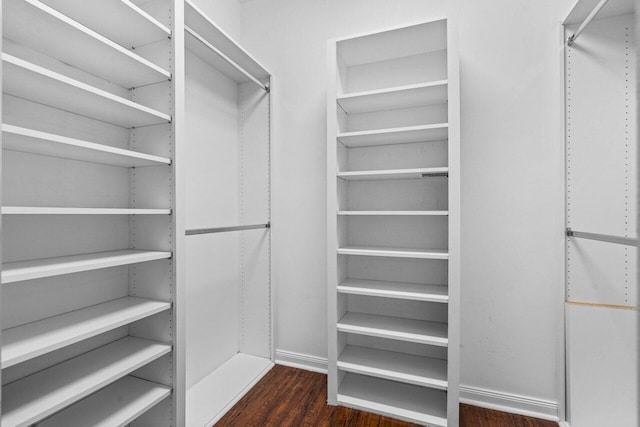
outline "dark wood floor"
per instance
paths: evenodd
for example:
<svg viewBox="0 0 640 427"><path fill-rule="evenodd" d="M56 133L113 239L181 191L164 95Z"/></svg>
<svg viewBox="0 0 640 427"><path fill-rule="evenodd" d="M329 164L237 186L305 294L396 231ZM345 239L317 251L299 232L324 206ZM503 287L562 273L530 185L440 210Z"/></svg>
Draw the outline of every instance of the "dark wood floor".
<svg viewBox="0 0 640 427"><path fill-rule="evenodd" d="M414 427L414 424L404 422L348 408L328 406L326 402L326 375L277 365L217 423L215 427L383 427ZM462 404L460 416L460 427L557 427L557 423L495 411Z"/></svg>

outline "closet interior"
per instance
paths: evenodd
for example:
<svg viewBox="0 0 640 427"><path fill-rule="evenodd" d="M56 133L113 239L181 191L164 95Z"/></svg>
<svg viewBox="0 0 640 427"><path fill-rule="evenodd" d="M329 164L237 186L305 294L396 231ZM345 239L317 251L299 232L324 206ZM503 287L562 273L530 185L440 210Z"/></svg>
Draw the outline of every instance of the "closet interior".
<svg viewBox="0 0 640 427"><path fill-rule="evenodd" d="M458 75L455 32L450 21L443 19L375 33L330 41L328 45L328 128L327 132L328 252L329 403L353 407L419 423L437 426L456 425L458 414L459 272L459 182Z"/></svg>
<svg viewBox="0 0 640 427"><path fill-rule="evenodd" d="M566 238L566 272L565 295L567 420L573 426L595 427L602 425L638 425L637 401L638 397L637 298L637 130L637 70L636 19L633 0L611 0L606 3L580 0L566 18L562 31L565 104Z"/></svg>
<svg viewBox="0 0 640 427"><path fill-rule="evenodd" d="M186 249L186 388L187 426L211 426L256 382L273 366L274 355L272 325L270 196L271 153L270 104L271 77L269 72L220 29L194 4L187 0L185 7L186 78L185 83L185 154L189 168L185 171Z"/></svg>

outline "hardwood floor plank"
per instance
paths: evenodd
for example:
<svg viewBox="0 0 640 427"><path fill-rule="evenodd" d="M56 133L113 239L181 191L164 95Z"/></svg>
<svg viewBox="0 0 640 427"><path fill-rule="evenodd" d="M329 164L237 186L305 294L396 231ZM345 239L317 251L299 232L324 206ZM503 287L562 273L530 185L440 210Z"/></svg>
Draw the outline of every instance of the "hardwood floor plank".
<svg viewBox="0 0 640 427"><path fill-rule="evenodd" d="M217 423L215 427L391 427L415 427L415 424L409 423L354 409L326 405L326 375L288 367L277 365L267 374ZM460 427L556 427L558 423L460 404Z"/></svg>

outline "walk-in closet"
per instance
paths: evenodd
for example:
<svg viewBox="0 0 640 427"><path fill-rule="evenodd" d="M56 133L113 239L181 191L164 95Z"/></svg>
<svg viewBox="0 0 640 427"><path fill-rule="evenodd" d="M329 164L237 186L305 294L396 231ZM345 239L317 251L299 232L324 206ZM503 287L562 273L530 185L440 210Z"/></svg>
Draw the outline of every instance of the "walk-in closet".
<svg viewBox="0 0 640 427"><path fill-rule="evenodd" d="M25 0L1 0L1 4L0 322L0 427L362 427L504 427L636 427L639 422L638 293L638 5L636 0L491 0Z"/></svg>

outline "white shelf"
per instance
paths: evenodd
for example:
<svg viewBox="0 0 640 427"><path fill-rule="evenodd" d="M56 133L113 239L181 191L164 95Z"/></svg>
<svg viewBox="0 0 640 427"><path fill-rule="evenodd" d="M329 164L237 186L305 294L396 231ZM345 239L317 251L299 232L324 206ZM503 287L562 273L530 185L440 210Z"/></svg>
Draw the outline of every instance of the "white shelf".
<svg viewBox="0 0 640 427"><path fill-rule="evenodd" d="M28 426L43 419L110 384L171 351L171 346L139 338L127 337L114 342L4 386L2 392L3 413L1 421L3 426Z"/></svg>
<svg viewBox="0 0 640 427"><path fill-rule="evenodd" d="M75 343L153 315L171 308L171 303L135 297L125 297L38 321L29 323L2 331L2 345L1 358L2 369L9 367L44 354Z"/></svg>
<svg viewBox="0 0 640 427"><path fill-rule="evenodd" d="M8 94L78 114L128 128L170 122L171 116L97 88L2 52L3 70L3 91Z"/></svg>
<svg viewBox="0 0 640 427"><path fill-rule="evenodd" d="M171 258L171 252L159 251L149 251L129 249L123 250L76 255L14 262L4 263L2 267L2 284L67 274L151 261Z"/></svg>
<svg viewBox="0 0 640 427"><path fill-rule="evenodd" d="M214 371L187 390L186 401L186 426L210 426L214 424L262 378L275 364L269 359L242 353L238 353Z"/></svg>
<svg viewBox="0 0 640 427"><path fill-rule="evenodd" d="M46 52L48 56L54 57L60 61L115 83L125 88L130 88L168 80L172 77L169 72L71 19L63 14L37 0L4 0L3 5L3 14L12 18L4 20L3 31L6 38L41 52Z"/></svg>
<svg viewBox="0 0 640 427"><path fill-rule="evenodd" d="M393 282L373 280L353 279L350 278L345 280L337 286L338 293L389 298L431 302L448 303L448 286L409 283L401 282Z"/></svg>
<svg viewBox="0 0 640 427"><path fill-rule="evenodd" d="M337 139L347 147L354 147L384 145L437 141L443 141L448 139L448 124L446 123L436 124L374 130L351 132L338 133Z"/></svg>
<svg viewBox="0 0 640 427"><path fill-rule="evenodd" d="M407 258L430 259L448 259L448 254L447 250L441 249L428 249L406 248L378 247L366 246L345 246L337 249L337 253L341 255L369 256Z"/></svg>
<svg viewBox="0 0 640 427"><path fill-rule="evenodd" d="M127 48L145 45L162 40L167 40L171 35L170 29L129 0L91 0L91 7L78 7L77 2L72 0L43 0L44 3L115 42Z"/></svg>
<svg viewBox="0 0 640 427"><path fill-rule="evenodd" d="M214 23L203 11L190 0L185 0L185 25L195 32L211 45L258 80L263 80L270 78L270 73L236 42ZM251 81L247 77L194 37L187 31L185 35L186 48L198 57L233 80L240 83Z"/></svg>
<svg viewBox="0 0 640 427"><path fill-rule="evenodd" d="M171 394L171 388L152 382L130 376L126 376L81 401L38 424L39 427L81 427L85 426L100 427L124 427Z"/></svg>
<svg viewBox="0 0 640 427"><path fill-rule="evenodd" d="M338 211L338 215L345 216L447 216L449 211L390 211Z"/></svg>
<svg viewBox="0 0 640 427"><path fill-rule="evenodd" d="M424 357L413 355L356 346L347 345L342 353L338 358L337 365L340 370L421 386L443 390L447 390L447 364L446 360Z"/></svg>
<svg viewBox="0 0 640 427"><path fill-rule="evenodd" d="M3 206L1 211L3 215L171 215L171 209L140 209L118 208L78 208L56 207L32 207L10 206Z"/></svg>
<svg viewBox="0 0 640 427"><path fill-rule="evenodd" d="M448 91L447 79L428 83L403 86L385 89L353 93L342 95L337 98L337 102L344 111L349 114L354 114L378 111L398 109L447 103Z"/></svg>
<svg viewBox="0 0 640 427"><path fill-rule="evenodd" d="M444 176L444 174L448 174L448 167L439 167L435 168L424 168L402 169L376 170L342 172L337 172L337 177L346 180L376 180L399 179L416 179L434 176Z"/></svg>
<svg viewBox="0 0 640 427"><path fill-rule="evenodd" d="M347 312L340 320L337 325L338 331L343 332L376 337L445 347L448 345L447 332L447 323L425 321L368 314L351 312Z"/></svg>
<svg viewBox="0 0 640 427"><path fill-rule="evenodd" d="M171 164L171 160L167 158L104 145L21 127L6 124L2 124L2 149L30 153L96 163L125 167L135 167L165 165Z"/></svg>
<svg viewBox="0 0 640 427"><path fill-rule="evenodd" d="M432 426L447 427L447 422L446 416L447 400L446 392L375 378L348 373L342 381L338 391L337 401L341 405L408 421Z"/></svg>

